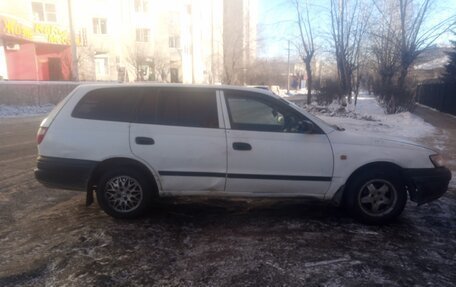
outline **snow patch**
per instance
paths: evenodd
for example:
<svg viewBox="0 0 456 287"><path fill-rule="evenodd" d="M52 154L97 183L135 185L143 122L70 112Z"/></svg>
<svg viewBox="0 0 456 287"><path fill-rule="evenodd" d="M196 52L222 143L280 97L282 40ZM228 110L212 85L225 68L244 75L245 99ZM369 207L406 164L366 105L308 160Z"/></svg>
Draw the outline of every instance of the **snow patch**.
<svg viewBox="0 0 456 287"><path fill-rule="evenodd" d="M23 106L9 105L5 105L1 104L0 107L0 118L5 118L22 117L42 115L48 114L54 107L55 106L51 104L47 104L39 106Z"/></svg>
<svg viewBox="0 0 456 287"><path fill-rule="evenodd" d="M344 107L338 103L334 102L327 106L319 106L314 103L309 106L303 106L304 109L326 121L344 128L349 131L370 135L379 136L391 136L404 139L410 139L415 140L427 136L436 132L436 129L431 125L427 123L421 118L409 112L404 112L396 114L385 114L384 110L378 103L375 97L365 94L361 94L358 98L357 107L352 103Z"/></svg>

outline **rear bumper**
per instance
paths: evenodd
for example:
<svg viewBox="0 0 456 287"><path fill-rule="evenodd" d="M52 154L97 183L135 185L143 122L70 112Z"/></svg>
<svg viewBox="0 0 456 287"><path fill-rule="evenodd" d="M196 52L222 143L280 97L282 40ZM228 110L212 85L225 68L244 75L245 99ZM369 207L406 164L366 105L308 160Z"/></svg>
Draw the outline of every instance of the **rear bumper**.
<svg viewBox="0 0 456 287"><path fill-rule="evenodd" d="M64 158L46 157L41 156L37 158L37 167L34 171L36 179L46 187L85 191L91 174L97 163L96 161L73 159Z"/></svg>
<svg viewBox="0 0 456 287"><path fill-rule="evenodd" d="M444 167L438 168L412 169L404 169L405 174L408 179L408 183L410 195L410 199L415 202L419 204L423 204L431 201L436 199L440 197L447 191L449 183L451 179L451 173L449 169Z"/></svg>

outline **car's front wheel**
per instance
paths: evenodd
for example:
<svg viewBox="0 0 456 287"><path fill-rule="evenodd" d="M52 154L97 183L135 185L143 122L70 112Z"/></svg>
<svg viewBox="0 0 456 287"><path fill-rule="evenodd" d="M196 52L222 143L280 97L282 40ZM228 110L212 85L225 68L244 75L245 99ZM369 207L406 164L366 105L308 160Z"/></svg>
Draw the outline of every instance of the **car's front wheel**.
<svg viewBox="0 0 456 287"><path fill-rule="evenodd" d="M380 170L369 170L360 174L349 183L346 200L346 204L350 212L359 219L364 222L374 224L381 224L389 222L399 216L402 212L405 206L407 199L407 194L405 186L397 175L394 173L378 169Z"/></svg>
<svg viewBox="0 0 456 287"><path fill-rule="evenodd" d="M127 168L119 168L105 173L100 179L97 186L97 199L100 206L107 214L117 218L137 218L145 213L151 201L151 185L145 176L138 171Z"/></svg>

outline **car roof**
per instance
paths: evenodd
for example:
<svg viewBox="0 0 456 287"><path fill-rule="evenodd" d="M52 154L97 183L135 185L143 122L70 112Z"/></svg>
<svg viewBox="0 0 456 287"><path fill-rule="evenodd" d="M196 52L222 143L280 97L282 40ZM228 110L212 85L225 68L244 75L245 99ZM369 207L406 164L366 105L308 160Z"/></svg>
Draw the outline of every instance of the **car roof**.
<svg viewBox="0 0 456 287"><path fill-rule="evenodd" d="M79 85L79 87L89 90L93 90L101 88L107 88L130 87L140 87L144 88L148 87L155 88L171 88L194 89L205 89L222 90L226 90L247 91L274 97L279 97L268 90L251 87L240 86L228 85L211 85L189 84L167 83L88 83Z"/></svg>

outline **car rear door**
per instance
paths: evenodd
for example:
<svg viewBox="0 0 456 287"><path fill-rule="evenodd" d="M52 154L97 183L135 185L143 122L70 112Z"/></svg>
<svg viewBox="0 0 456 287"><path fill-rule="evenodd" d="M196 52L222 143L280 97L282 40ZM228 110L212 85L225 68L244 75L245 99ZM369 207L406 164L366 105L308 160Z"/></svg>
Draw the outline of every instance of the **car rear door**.
<svg viewBox="0 0 456 287"><path fill-rule="evenodd" d="M145 88L142 102L139 109L138 117L131 126L130 141L132 152L137 156L144 160L159 174L163 191L176 194L181 192L196 193L211 191L223 191L225 187L226 169L226 136L222 119L218 112L220 108L218 103L215 89L179 88Z"/></svg>
<svg viewBox="0 0 456 287"><path fill-rule="evenodd" d="M224 90L224 110L227 115L224 119L227 123L228 163L226 192L254 193L260 196L302 196L323 197L330 185L333 169L333 153L327 136L316 125L313 133L302 129L303 123L308 120L305 116L280 101L269 96L246 91Z"/></svg>

